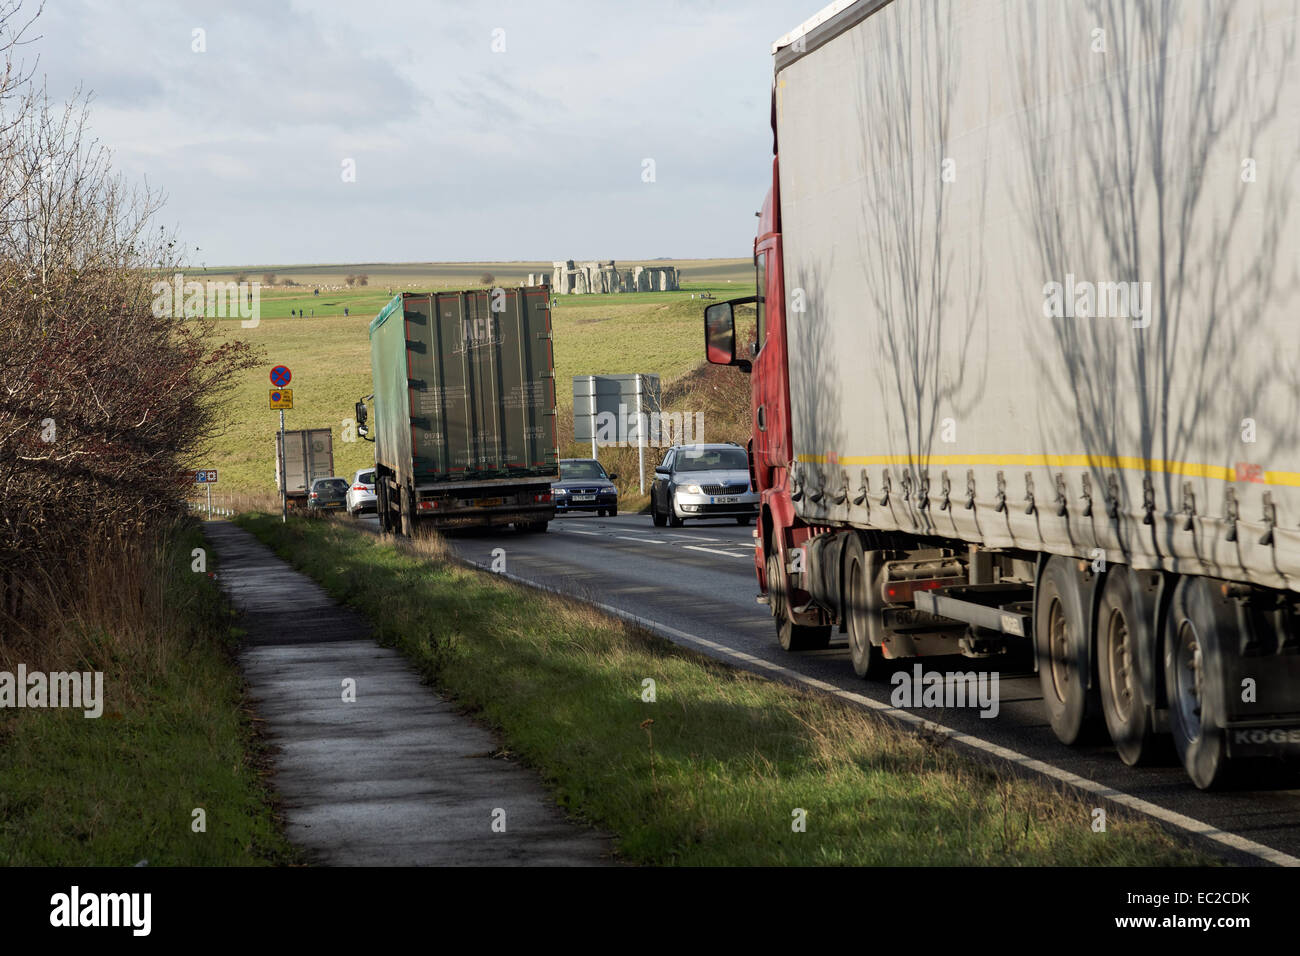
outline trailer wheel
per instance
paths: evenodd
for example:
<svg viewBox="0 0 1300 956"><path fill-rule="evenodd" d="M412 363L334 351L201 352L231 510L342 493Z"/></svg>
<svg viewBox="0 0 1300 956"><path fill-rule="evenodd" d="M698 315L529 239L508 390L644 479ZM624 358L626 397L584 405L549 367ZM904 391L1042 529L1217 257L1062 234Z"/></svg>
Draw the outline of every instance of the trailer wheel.
<svg viewBox="0 0 1300 956"><path fill-rule="evenodd" d="M1226 751L1227 733L1223 726L1227 711L1223 646L1235 629L1234 615L1209 578L1183 577L1176 586L1165 630L1165 669L1171 729L1176 750L1189 776L1198 788L1205 790L1221 787L1231 780L1231 768Z"/></svg>
<svg viewBox="0 0 1300 956"><path fill-rule="evenodd" d="M389 502L387 480L380 476L376 482L377 516L381 533L390 533L392 529L392 523Z"/></svg>
<svg viewBox="0 0 1300 956"><path fill-rule="evenodd" d="M406 537L413 537L414 527L414 503L412 499L412 494L409 488L402 486L399 491L400 503L400 520L401 534Z"/></svg>
<svg viewBox="0 0 1300 956"><path fill-rule="evenodd" d="M1088 689L1088 622L1084 611L1083 588L1071 560L1060 556L1052 556L1048 561L1035 592L1034 620L1035 650L1044 702L1053 731L1064 744L1072 745L1079 741L1088 725L1094 722L1097 706L1096 695Z"/></svg>
<svg viewBox="0 0 1300 956"><path fill-rule="evenodd" d="M832 628L828 625L820 626L800 625L790 619L788 611L788 583L779 552L774 550L767 555L766 572L770 607L774 618L779 644L785 650L790 652L823 649L828 646Z"/></svg>
<svg viewBox="0 0 1300 956"><path fill-rule="evenodd" d="M855 535L847 548L844 573L845 621L853 667L856 674L863 679L876 679L887 667L881 645L872 641L873 632L880 631L879 602L871 600L879 565L878 552L871 552L877 559L872 561Z"/></svg>
<svg viewBox="0 0 1300 956"><path fill-rule="evenodd" d="M1138 599L1137 582L1130 568L1118 566L1111 569L1102 590L1096 624L1100 697L1105 723L1118 754L1125 765L1138 766L1152 762L1157 748L1151 706L1145 690L1147 671L1153 662L1143 659L1142 649L1156 646L1151 633L1155 627L1153 610Z"/></svg>

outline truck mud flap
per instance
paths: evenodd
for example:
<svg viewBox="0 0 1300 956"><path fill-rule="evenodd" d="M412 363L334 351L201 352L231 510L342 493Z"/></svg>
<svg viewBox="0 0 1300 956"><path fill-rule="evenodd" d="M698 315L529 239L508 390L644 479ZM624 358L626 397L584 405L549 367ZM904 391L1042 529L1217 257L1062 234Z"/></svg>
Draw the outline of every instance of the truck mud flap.
<svg viewBox="0 0 1300 956"><path fill-rule="evenodd" d="M1227 753L1230 759L1245 758L1300 758L1300 719L1287 726L1250 726L1230 725L1227 729Z"/></svg>

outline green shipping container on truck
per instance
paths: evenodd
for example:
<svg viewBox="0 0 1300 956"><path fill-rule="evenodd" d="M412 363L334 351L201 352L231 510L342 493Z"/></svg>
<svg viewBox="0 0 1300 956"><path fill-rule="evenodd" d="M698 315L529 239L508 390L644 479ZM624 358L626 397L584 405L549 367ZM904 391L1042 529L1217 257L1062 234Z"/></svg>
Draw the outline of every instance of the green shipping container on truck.
<svg viewBox="0 0 1300 956"><path fill-rule="evenodd" d="M542 288L397 295L370 324L377 460L418 484L552 476L557 472L554 377L548 295Z"/></svg>

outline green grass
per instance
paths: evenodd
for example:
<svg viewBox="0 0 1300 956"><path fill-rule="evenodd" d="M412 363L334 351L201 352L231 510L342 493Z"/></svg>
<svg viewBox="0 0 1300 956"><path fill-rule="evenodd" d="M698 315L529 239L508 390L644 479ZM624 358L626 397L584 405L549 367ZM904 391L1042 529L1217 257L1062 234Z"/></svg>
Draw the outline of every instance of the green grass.
<svg viewBox="0 0 1300 956"><path fill-rule="evenodd" d="M330 264L284 264L229 267L225 266L184 270L187 276L233 279L242 274L250 280L259 280L267 272L275 273L279 282L289 278L301 285L342 285L347 275L366 274L370 288L478 288L483 274L492 274L500 284L522 283L529 273L551 273L552 263L548 261ZM624 269L638 266L677 267L683 283L721 284L753 282L753 264L751 258L689 260L666 259L648 260L617 260L617 268Z"/></svg>
<svg viewBox="0 0 1300 956"><path fill-rule="evenodd" d="M0 865L132 865L146 859L149 865L252 865L296 862L299 855L282 837L261 767L265 759L243 701L241 680L230 656L235 636L215 581L191 570L191 550L204 542L194 526L170 542L160 566L162 600L130 636L115 626L87 626L74 638L81 659L48 669L103 670L105 710L99 719L86 719L80 710L0 710ZM191 831L195 807L206 812L206 832Z"/></svg>
<svg viewBox="0 0 1300 956"><path fill-rule="evenodd" d="M1035 782L999 775L935 742L908 735L828 696L807 693L736 670L574 604L555 599L447 561L436 537L398 545L333 522L245 515L238 522L371 620L380 639L407 654L440 689L499 732L507 749L540 771L560 806L615 835L621 856L639 864L726 865L824 864L863 865L1154 865L1211 863L1147 821L1110 809L1106 833L1092 832L1090 803ZM656 682L656 703L641 700L646 678ZM795 810L806 810L806 832L792 831Z"/></svg>
<svg viewBox="0 0 1300 956"><path fill-rule="evenodd" d="M476 272L491 271L502 281L513 264L447 264L445 268L469 269L467 274L412 273L387 276L373 272L368 287L341 290L273 289L261 292L261 323L245 330L236 319L216 321L220 336L247 341L263 350L265 365L246 374L227 404L228 428L195 467L217 467L221 472L215 495L274 492L274 440L279 414L269 409L270 367L287 364L293 372L294 409L285 413L287 429L330 427L334 433L335 473L346 477L373 464L373 445L363 441L344 442L344 421L353 418L355 401L372 391L367 325L389 299L387 279L394 289L414 283L425 290L447 281L450 288L478 287ZM578 374L657 373L665 387L703 362L702 292L719 299L749 295L752 268L747 260L721 260L693 266L707 281L689 282L678 292L561 296L552 314L558 407L562 411L572 407L572 378ZM210 274L227 278L242 271L253 281L267 271L289 274L272 266ZM290 310L315 310L315 317L289 317ZM568 448L572 433L559 435L561 451ZM693 271L690 263L678 262L688 275ZM346 272L365 271L359 266L348 266ZM309 279L302 268L291 274ZM333 274L321 273L321 283Z"/></svg>

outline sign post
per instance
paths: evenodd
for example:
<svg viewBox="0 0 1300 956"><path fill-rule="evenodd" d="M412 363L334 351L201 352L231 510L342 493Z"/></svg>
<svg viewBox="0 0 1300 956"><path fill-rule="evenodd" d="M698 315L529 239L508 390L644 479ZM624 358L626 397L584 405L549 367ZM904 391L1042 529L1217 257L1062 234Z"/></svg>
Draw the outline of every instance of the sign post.
<svg viewBox="0 0 1300 956"><path fill-rule="evenodd" d="M280 432L279 441L280 453L279 457L280 485L282 504L282 523L287 523L287 481L285 463L286 452L285 435L285 419L284 410L282 407L279 412L280 424Z"/></svg>
<svg viewBox="0 0 1300 956"><path fill-rule="evenodd" d="M600 425L616 424L617 433L613 440L616 445L631 447L634 440L639 447L655 447L644 434L651 414L660 407L660 376L646 373L628 373L612 375L593 375L573 376L574 438L575 442L591 442L591 458L598 458ZM627 411L634 406L639 419L634 419ZM638 437L633 434L634 427Z"/></svg>
<svg viewBox="0 0 1300 956"><path fill-rule="evenodd" d="M207 518L210 520L212 516L212 494L211 489L213 484L217 482L219 476L217 469L203 469L195 471L194 478L194 483L205 485L206 495L206 500Z"/></svg>
<svg viewBox="0 0 1300 956"><path fill-rule="evenodd" d="M292 390L286 388L292 380L291 370L286 365L277 365L270 371L270 381L275 388L270 392L270 408L279 410L279 425L278 460L277 465L282 506L282 523L287 523L287 473L286 464L287 449L285 439L285 408L293 409Z"/></svg>
<svg viewBox="0 0 1300 956"><path fill-rule="evenodd" d="M636 377L637 426L638 464L639 490L640 494L645 494L644 471L645 447L645 437L646 423L643 418L642 403L642 376L638 373Z"/></svg>

